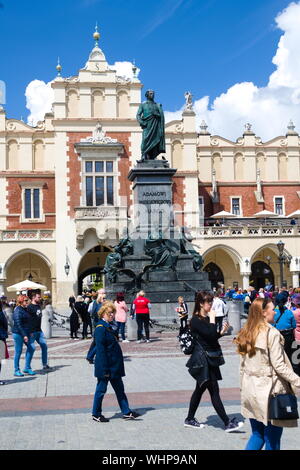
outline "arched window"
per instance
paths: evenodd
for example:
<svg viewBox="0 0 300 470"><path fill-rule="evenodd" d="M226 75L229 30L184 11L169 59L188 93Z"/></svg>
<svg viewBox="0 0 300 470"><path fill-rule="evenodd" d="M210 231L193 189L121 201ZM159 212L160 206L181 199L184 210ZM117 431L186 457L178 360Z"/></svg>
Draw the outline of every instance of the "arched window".
<svg viewBox="0 0 300 470"><path fill-rule="evenodd" d="M34 142L33 147L33 169L36 170L41 170L45 168L44 155L44 145L42 141L38 140Z"/></svg>
<svg viewBox="0 0 300 470"><path fill-rule="evenodd" d="M236 154L234 157L234 168L235 180L241 181L244 180L244 162L243 155L241 154Z"/></svg>
<svg viewBox="0 0 300 470"><path fill-rule="evenodd" d="M262 153L258 153L256 157L256 170L260 169L260 176L261 180L266 180L266 166L265 155Z"/></svg>
<svg viewBox="0 0 300 470"><path fill-rule="evenodd" d="M216 179L219 180L221 179L221 155L217 153L214 153L212 157L212 161L213 169L215 169L216 175Z"/></svg>
<svg viewBox="0 0 300 470"><path fill-rule="evenodd" d="M104 97L103 93L99 90L98 90L94 92L92 96L92 117L96 117L98 118L103 117L103 107Z"/></svg>
<svg viewBox="0 0 300 470"><path fill-rule="evenodd" d="M128 118L130 114L129 111L129 102L128 95L126 91L120 91L117 96L117 116L121 118Z"/></svg>
<svg viewBox="0 0 300 470"><path fill-rule="evenodd" d="M224 278L222 270L214 263L212 262L206 266L204 267L204 271L206 271L209 275L209 280L211 283L212 287L218 288L220 282L220 284L224 284Z"/></svg>
<svg viewBox="0 0 300 470"><path fill-rule="evenodd" d="M288 178L287 158L286 154L282 153L278 155L278 177L280 181L286 181Z"/></svg>
<svg viewBox="0 0 300 470"><path fill-rule="evenodd" d="M172 167L175 168L182 168L183 163L182 158L182 143L179 141L174 141L172 145Z"/></svg>
<svg viewBox="0 0 300 470"><path fill-rule="evenodd" d="M252 264L251 268L250 285L256 289L257 290L261 288L264 288L268 281L274 286L274 275L272 270L270 266L264 262L262 261L257 261Z"/></svg>
<svg viewBox="0 0 300 470"><path fill-rule="evenodd" d="M7 151L6 168L12 170L14 170L19 169L18 152L19 148L18 144L16 140L12 140L8 142Z"/></svg>
<svg viewBox="0 0 300 470"><path fill-rule="evenodd" d="M70 90L67 96L67 113L68 117L78 117L78 95L76 90Z"/></svg>

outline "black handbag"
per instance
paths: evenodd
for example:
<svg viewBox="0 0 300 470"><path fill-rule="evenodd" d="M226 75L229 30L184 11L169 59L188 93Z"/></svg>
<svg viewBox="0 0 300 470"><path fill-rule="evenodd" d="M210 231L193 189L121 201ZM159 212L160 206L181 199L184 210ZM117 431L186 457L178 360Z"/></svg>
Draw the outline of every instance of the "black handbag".
<svg viewBox="0 0 300 470"><path fill-rule="evenodd" d="M299 418L298 412L297 401L297 397L292 393L287 393L285 394L276 394L272 395L269 399L269 403L268 418L276 420L293 420ZM268 352L269 361L271 364L270 356L269 347ZM289 387L292 392L290 385L289 386Z"/></svg>
<svg viewBox="0 0 300 470"><path fill-rule="evenodd" d="M269 403L269 419L282 420L289 420L298 419L299 417L297 406L297 397L292 394L279 394L271 396Z"/></svg>
<svg viewBox="0 0 300 470"><path fill-rule="evenodd" d="M208 364L211 367L217 367L221 366L225 364L225 361L223 355L222 350L217 350L215 351L205 351L206 356Z"/></svg>

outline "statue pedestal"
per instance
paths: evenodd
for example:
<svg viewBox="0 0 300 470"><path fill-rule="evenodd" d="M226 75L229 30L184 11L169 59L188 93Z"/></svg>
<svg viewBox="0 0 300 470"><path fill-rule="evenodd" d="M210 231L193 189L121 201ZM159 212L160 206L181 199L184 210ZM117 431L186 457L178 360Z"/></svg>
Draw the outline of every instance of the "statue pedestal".
<svg viewBox="0 0 300 470"><path fill-rule="evenodd" d="M167 161L161 160L139 162L129 173L128 178L133 184L134 215L131 229L128 234L129 239L133 246L133 254L129 255L122 252L120 266L115 268L113 282L110 282L107 275L105 283L106 291L109 298L114 298L117 292L124 292L126 303L131 304L139 290L144 290L152 305L151 318L169 323L178 318L175 310L178 300L178 296L183 296L184 300L188 302L190 313L194 302L196 290L211 290L211 285L208 279L208 273L200 271L201 263L201 258L189 241L182 233L181 228L174 226L172 179L177 170L169 167ZM121 253L123 244L121 240L116 252ZM130 331L132 319L128 319L127 326Z"/></svg>
<svg viewBox="0 0 300 470"><path fill-rule="evenodd" d="M173 216L173 210L172 179L177 170L169 167L168 162L163 160L148 160L138 164L129 173L128 178L133 184L133 197L134 205L133 226L135 230L134 238L146 239L155 231L157 232L158 226L163 232L170 230L173 226L174 217Z"/></svg>

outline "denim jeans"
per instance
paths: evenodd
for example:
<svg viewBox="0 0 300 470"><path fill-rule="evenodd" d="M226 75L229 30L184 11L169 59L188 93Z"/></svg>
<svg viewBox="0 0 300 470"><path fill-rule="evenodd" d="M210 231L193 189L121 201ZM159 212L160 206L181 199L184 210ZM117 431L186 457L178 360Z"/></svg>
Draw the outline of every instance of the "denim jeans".
<svg viewBox="0 0 300 470"><path fill-rule="evenodd" d="M13 333L13 337L15 350L14 355L14 368L15 372L19 370L20 370L20 368L19 363L23 348L23 336L19 334L15 333ZM26 364L27 362L27 358L33 356L34 350L29 340L27 344L27 348L25 358Z"/></svg>
<svg viewBox="0 0 300 470"><path fill-rule="evenodd" d="M270 423L267 426L260 422L254 419L250 419L250 422L252 430L252 435L248 442L245 450L261 450L265 444L265 450L280 450L280 442L283 430L283 428L275 426Z"/></svg>
<svg viewBox="0 0 300 470"><path fill-rule="evenodd" d="M30 336L30 344L32 348L32 352L31 350L26 352L26 358L25 369L30 369L31 367L31 361L36 348L34 342L35 344L35 341L40 345L42 353L42 362L43 366L47 365L48 363L47 350L47 345L45 337L43 332L41 331L37 331L39 332L33 332Z"/></svg>
<svg viewBox="0 0 300 470"><path fill-rule="evenodd" d="M121 376L116 378L104 378L98 379L98 381L95 392L93 406L92 415L99 417L102 413L102 402L105 394L107 390L108 382L110 382L116 394L117 399L121 410L123 414L127 414L131 411L129 407L128 402L126 395L124 391L124 386Z"/></svg>
<svg viewBox="0 0 300 470"><path fill-rule="evenodd" d="M123 340L125 340L125 324L127 323L123 322L119 322L119 321L117 322L118 326L118 335L120 334Z"/></svg>

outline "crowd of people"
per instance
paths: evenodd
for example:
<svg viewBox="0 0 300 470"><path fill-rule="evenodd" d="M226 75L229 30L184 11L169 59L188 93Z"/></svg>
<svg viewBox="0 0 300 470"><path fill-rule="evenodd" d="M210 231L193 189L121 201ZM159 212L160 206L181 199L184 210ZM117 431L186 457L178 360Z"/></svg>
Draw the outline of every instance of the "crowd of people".
<svg viewBox="0 0 300 470"><path fill-rule="evenodd" d="M193 313L189 320L188 304L181 295L175 309L179 322L179 336L188 331L192 339L192 347L187 365L189 372L196 382L195 389L191 397L187 416L184 422L185 427L200 429L206 426L197 420L196 414L205 390L209 392L214 409L223 423L225 432L237 432L245 423L236 417L230 419L221 400L218 382L222 380L220 368L225 363L219 339L227 333L230 326L227 319L228 305L231 299L247 303L247 319L234 341L240 360L241 415L250 420L252 434L246 446L246 450L258 450L264 447L268 450L279 450L283 427L296 427L298 417L295 401L295 391L300 388L300 356L300 289L274 289L269 284L263 289L257 290L250 288L243 292L236 288L216 289L212 292L196 292ZM124 388L123 378L125 374L124 360L120 342L127 342L125 326L129 315L137 318L137 342L150 342L149 328L151 304L144 291L138 292L129 309L125 302L124 293L118 292L114 300L107 300L104 288L85 296L69 297L69 304L71 309L70 324L70 337L77 340L79 327L82 322L82 339L86 339L89 332L93 339L86 358L94 367L94 374L97 380L91 419L104 424L110 421L102 413L102 403L109 381L115 392L124 420L135 420L140 415L130 407ZM14 343L14 376L35 375L31 367L36 342L41 346L43 370L49 370L46 340L41 328L41 291L35 290L18 296L13 313L12 335ZM8 334L8 320L5 311L5 304L3 300L0 306L0 373L2 360L9 357L6 341ZM23 346L26 345L25 364L21 373L20 362ZM277 406L273 403L283 399L285 407ZM0 380L0 385L6 384Z"/></svg>
<svg viewBox="0 0 300 470"><path fill-rule="evenodd" d="M13 310L9 304L6 297L2 297L0 301L0 372L1 370L1 360L7 359L9 356L6 340L8 337L8 328L10 325L14 344L14 376L19 377L26 375L34 375L37 373L32 370L31 363L36 348L35 345L36 341L40 345L42 353L42 368L47 371L51 369L48 363L48 349L46 339L41 327L42 315L42 298L40 290L31 290L17 296L16 304ZM20 364L20 360L23 350L24 345L26 346L25 363L23 370L21 372ZM5 385L5 382L1 380L0 385Z"/></svg>
<svg viewBox="0 0 300 470"><path fill-rule="evenodd" d="M123 292L118 292L112 301L116 309L114 321L114 327L119 341L124 342L129 342L125 335L127 319L130 314L131 319L136 318L137 328L137 343L145 342L150 344L150 311L151 307L150 300L145 297L144 291L138 292L129 309L125 302L125 296ZM71 309L70 322L70 335L71 339L78 340L78 332L82 324L82 339L88 339L88 329L90 329L90 335L93 336L93 330L97 325L99 321L97 311L108 301L105 290L102 288L97 291L86 292L76 297L72 296L69 299L69 305Z"/></svg>

